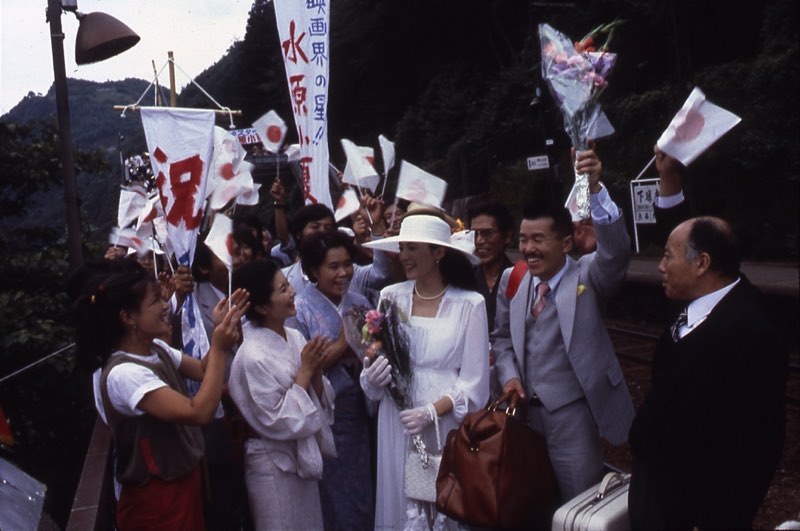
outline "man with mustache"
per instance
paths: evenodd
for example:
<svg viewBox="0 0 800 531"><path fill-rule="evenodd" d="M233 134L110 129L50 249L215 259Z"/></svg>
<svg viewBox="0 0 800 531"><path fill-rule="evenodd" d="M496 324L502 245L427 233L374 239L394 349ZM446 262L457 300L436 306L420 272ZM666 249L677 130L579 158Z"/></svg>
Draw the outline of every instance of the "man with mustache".
<svg viewBox="0 0 800 531"><path fill-rule="evenodd" d="M630 259L630 242L621 212L600 182L601 164L593 150L577 153L575 166L578 172L589 174L591 213L597 236L597 251L575 260L568 255L573 246L573 225L568 210L559 204L534 204L524 210L519 232L519 248L528 266L522 278L512 274L514 268L507 269L501 277L492 342L498 377L506 392L512 391L519 403L527 405L529 424L544 436L562 499L568 500L601 480L603 473L602 437L616 445L625 441L634 415L634 408L603 320L602 309L623 282ZM508 290L509 281L518 284L516 289Z"/></svg>

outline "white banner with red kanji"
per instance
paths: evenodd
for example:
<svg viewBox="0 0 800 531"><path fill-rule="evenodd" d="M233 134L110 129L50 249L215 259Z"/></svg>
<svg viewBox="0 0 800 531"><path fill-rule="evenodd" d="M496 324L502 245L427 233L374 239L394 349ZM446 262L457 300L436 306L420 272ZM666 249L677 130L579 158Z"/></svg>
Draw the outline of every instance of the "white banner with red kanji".
<svg viewBox="0 0 800 531"><path fill-rule="evenodd" d="M148 107L140 109L153 171L167 223L169 239L180 265L191 265L197 234L203 217L208 172L212 156L214 136L214 112L209 110L180 109L163 107Z"/></svg>
<svg viewBox="0 0 800 531"><path fill-rule="evenodd" d="M329 0L274 0L276 19L287 77L289 92L301 150L300 165L302 173L304 193L307 203L322 203L332 208L328 174L329 158L327 131L327 118L329 71Z"/></svg>
<svg viewBox="0 0 800 531"><path fill-rule="evenodd" d="M167 225L168 240L180 265L191 266L198 233L203 218L209 167L213 149L215 116L213 111L159 107L147 107L140 109L153 171ZM199 309L193 296L189 294L185 300L181 317L182 321L183 351L199 360L208 352L209 346ZM190 391L196 392L197 387L193 386Z"/></svg>

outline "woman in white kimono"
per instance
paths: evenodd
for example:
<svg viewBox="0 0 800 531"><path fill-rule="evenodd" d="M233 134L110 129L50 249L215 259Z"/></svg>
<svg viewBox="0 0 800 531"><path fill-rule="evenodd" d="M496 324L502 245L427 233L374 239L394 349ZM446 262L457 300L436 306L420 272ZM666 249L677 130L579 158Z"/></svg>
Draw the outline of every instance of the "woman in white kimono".
<svg viewBox="0 0 800 531"><path fill-rule="evenodd" d="M321 371L330 342L321 338L314 338L307 342L297 330L283 327L285 320L295 314L294 291L276 264L266 260L256 260L240 267L234 274L234 286L248 286L252 289L250 310L246 314L248 321L243 327L243 341L232 364L229 384L230 394L250 428L249 438L245 442L244 463L247 492L254 523L257 530L278 529L323 529L323 524L318 485L323 469L323 456L336 455L330 425L333 421L333 390Z"/></svg>
<svg viewBox="0 0 800 531"><path fill-rule="evenodd" d="M404 475L405 461L411 451L410 436L418 433L422 435L429 453L438 454L448 432L457 428L467 413L483 407L489 396L489 345L484 298L474 290L474 275L469 262L472 258L470 240L463 238L452 244L449 225L437 216L412 213L404 218L398 236L364 245L384 250L397 251L408 281L382 289L381 298L393 301L409 321L404 324L409 340L409 353L412 376L412 408L400 412L385 388L391 380L388 363L382 356L373 362L365 361L360 381L366 395L373 400L380 400L378 427L378 468L376 514L376 529L401 529L407 526L419 527L421 523L441 528L455 523L437 514L433 505L408 499L404 493Z"/></svg>

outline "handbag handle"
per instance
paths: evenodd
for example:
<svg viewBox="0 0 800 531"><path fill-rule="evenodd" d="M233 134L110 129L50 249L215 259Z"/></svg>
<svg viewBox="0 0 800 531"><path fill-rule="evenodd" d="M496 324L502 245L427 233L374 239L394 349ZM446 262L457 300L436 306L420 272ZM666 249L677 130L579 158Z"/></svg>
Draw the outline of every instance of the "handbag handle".
<svg viewBox="0 0 800 531"><path fill-rule="evenodd" d="M480 445L475 435L476 428L485 417L501 408L501 404L508 402L509 404L505 409L504 413L508 416L513 417L516 412L516 408L517 396L515 392L510 390L506 392L499 398L485 407L476 421L471 426L467 435L469 444L468 447L471 452L476 453L480 451Z"/></svg>
<svg viewBox="0 0 800 531"><path fill-rule="evenodd" d="M507 402L508 404L505 410L505 413L510 416L514 416L516 412L516 408L519 396L512 390L507 391L494 402L488 405L486 409L489 411L495 411L501 406L499 405Z"/></svg>
<svg viewBox="0 0 800 531"><path fill-rule="evenodd" d="M616 472L609 472L604 477L598 488L597 492L594 499L596 501L600 501L611 491L623 485L627 482L624 476ZM617 480L615 484L611 485L613 480Z"/></svg>

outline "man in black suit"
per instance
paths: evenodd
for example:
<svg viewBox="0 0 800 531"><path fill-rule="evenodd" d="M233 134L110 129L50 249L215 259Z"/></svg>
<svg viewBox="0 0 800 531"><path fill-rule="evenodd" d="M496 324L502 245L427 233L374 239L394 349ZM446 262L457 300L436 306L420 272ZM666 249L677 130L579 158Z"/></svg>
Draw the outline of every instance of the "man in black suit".
<svg viewBox="0 0 800 531"><path fill-rule="evenodd" d="M670 234L660 266L667 298L685 304L675 322L665 330L656 347L651 391L636 416L630 432L633 465L629 499L630 518L633 529L750 528L780 458L785 426L785 389L788 370L788 353L779 333L762 308L758 292L739 271L740 264L737 246L730 225L716 217L691 218L677 226Z"/></svg>

